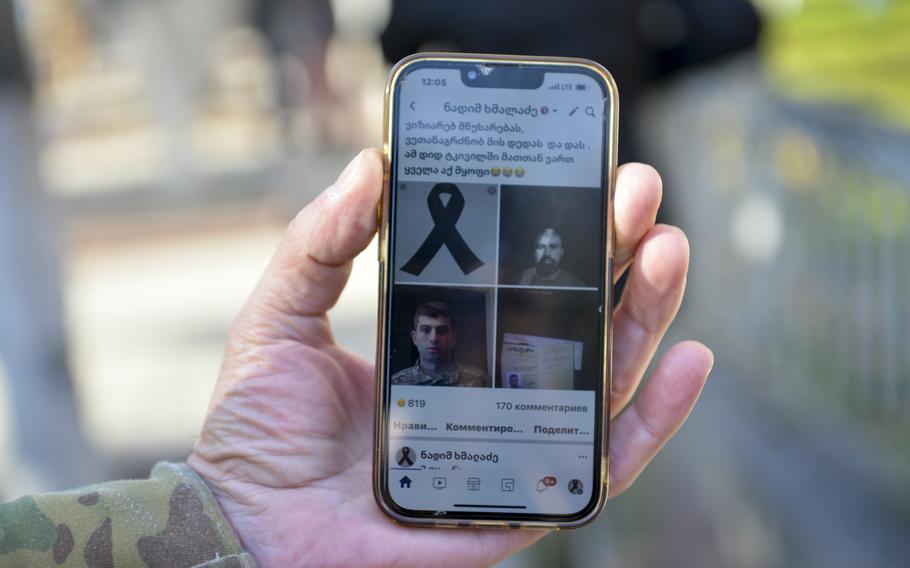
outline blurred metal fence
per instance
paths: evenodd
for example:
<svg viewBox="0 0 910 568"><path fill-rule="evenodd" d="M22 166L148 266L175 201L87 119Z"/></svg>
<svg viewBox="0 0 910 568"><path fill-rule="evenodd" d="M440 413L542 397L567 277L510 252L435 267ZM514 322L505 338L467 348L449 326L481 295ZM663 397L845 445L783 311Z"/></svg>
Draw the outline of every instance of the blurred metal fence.
<svg viewBox="0 0 910 568"><path fill-rule="evenodd" d="M834 434L860 438L879 447L881 455L910 464L910 301L910 132L890 129L848 107L792 104L770 93L755 62L741 62L685 80L652 105L645 136L653 143L665 176L665 197L692 241L692 260L686 305L687 322L715 347L719 358L753 392L799 422L831 425Z"/></svg>

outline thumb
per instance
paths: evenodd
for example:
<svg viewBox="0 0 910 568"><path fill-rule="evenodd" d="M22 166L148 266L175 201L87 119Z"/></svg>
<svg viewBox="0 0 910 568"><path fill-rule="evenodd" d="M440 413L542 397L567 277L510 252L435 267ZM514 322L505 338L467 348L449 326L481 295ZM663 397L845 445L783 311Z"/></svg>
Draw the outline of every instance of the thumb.
<svg viewBox="0 0 910 568"><path fill-rule="evenodd" d="M243 327L246 332L255 331L283 335L272 339L281 339L290 336L310 344L332 339L323 316L336 302L348 279L353 259L367 246L376 230L376 212L382 190L383 176L383 158L379 150L369 149L363 151L350 162L336 181L298 214L290 224L275 254L235 325ZM307 325L307 320L315 319L322 320L322 325Z"/></svg>

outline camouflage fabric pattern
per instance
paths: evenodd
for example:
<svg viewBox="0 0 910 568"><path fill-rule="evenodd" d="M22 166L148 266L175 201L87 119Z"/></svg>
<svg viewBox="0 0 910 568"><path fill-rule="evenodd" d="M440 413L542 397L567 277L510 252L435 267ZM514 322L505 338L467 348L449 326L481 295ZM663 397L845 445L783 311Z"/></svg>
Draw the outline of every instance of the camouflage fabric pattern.
<svg viewBox="0 0 910 568"><path fill-rule="evenodd" d="M235 534L221 513L214 498L200 477L185 464L158 463L148 480L116 481L65 492L25 497L0 506L0 568L64 567L95 568L256 568L253 558L243 551Z"/></svg>
<svg viewBox="0 0 910 568"><path fill-rule="evenodd" d="M489 375L479 368L468 365L457 363L447 370L443 371L430 371L422 368L419 359L413 366L402 370L393 375L391 380L392 384L405 385L436 386L489 387L491 382Z"/></svg>

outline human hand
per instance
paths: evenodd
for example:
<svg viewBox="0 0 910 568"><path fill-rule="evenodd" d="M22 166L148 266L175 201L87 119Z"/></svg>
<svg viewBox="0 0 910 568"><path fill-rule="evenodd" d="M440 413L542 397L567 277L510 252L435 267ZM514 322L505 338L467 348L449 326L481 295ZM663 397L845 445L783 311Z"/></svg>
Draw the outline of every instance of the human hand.
<svg viewBox="0 0 910 568"><path fill-rule="evenodd" d="M232 325L221 371L200 438L188 463L206 480L245 547L263 568L313 565L366 566L458 566L489 565L541 538L547 531L411 529L394 523L379 510L372 495L372 419L375 375L373 365L335 344L326 312L335 304L347 281L354 257L366 247L376 230L376 210L382 187L382 155L369 149L355 158L336 181L293 220L261 281ZM713 354L701 344L685 341L666 352L633 404L628 404L682 300L688 265L688 243L680 229L654 224L662 192L659 175L649 166L630 164L619 169L614 207L616 234L616 277L631 268L623 299L614 311L614 350L610 455L610 497L623 493L686 418L699 394L713 363Z"/></svg>

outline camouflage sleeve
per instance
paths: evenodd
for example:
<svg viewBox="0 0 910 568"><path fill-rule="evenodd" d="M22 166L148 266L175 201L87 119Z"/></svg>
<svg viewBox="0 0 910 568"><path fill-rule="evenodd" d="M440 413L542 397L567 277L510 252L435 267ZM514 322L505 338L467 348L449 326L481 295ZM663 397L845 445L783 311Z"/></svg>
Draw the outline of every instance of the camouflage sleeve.
<svg viewBox="0 0 910 568"><path fill-rule="evenodd" d="M25 497L0 506L0 568L62 567L117 568L256 568L255 562L241 547L237 537L223 516L213 496L201 478L185 464L160 463L155 466L149 479L111 482L65 492Z"/></svg>

